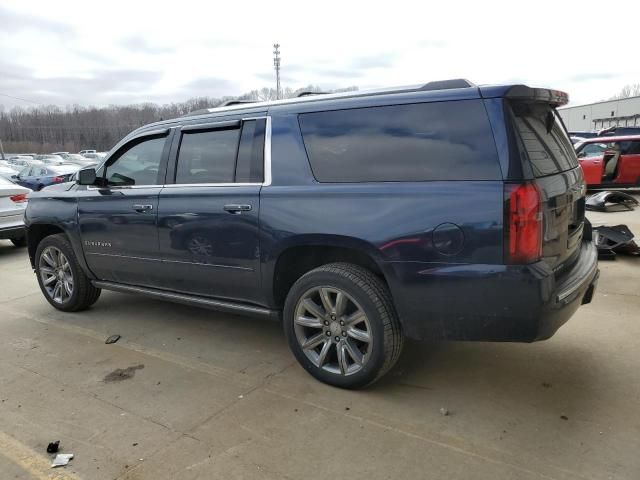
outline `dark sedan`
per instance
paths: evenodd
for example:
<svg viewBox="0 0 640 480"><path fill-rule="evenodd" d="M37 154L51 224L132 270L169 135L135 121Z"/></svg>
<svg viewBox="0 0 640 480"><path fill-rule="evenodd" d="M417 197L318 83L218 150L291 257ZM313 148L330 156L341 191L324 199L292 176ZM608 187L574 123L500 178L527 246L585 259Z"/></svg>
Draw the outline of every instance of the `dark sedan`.
<svg viewBox="0 0 640 480"><path fill-rule="evenodd" d="M80 167L75 164L67 163L58 165L33 165L24 167L19 173L12 178L18 184L37 191L47 186L55 184L69 181L72 176Z"/></svg>

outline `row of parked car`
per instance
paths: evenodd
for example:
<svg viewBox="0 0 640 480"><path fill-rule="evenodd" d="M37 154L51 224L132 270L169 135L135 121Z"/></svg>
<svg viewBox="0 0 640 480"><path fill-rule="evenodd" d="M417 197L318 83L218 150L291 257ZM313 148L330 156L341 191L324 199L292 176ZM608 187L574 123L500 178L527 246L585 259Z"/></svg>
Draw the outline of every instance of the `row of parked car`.
<svg viewBox="0 0 640 480"><path fill-rule="evenodd" d="M86 153L75 154L67 152L57 152L52 154L30 155L13 155L4 160L0 160L0 176L11 180L18 184L33 190L40 190L46 186L67 181L79 169L96 165L107 154L93 151L82 151Z"/></svg>
<svg viewBox="0 0 640 480"><path fill-rule="evenodd" d="M9 239L17 246L24 246L26 242L24 224L24 213L28 200L28 194L32 191L38 191L47 186L68 181L72 178L79 169L97 165L107 154L93 150L84 150L76 154L67 152L57 152L50 154L27 154L9 155L4 159L0 159L0 239Z"/></svg>

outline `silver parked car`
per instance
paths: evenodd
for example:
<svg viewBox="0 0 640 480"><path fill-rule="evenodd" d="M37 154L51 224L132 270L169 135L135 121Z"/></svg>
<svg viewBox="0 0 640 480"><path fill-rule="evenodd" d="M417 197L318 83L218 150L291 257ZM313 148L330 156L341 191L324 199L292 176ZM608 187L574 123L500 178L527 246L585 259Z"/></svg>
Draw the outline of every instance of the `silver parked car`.
<svg viewBox="0 0 640 480"><path fill-rule="evenodd" d="M35 156L35 160L38 160L42 162L46 165L59 165L65 163L65 159L62 156L53 154L41 154L43 155L39 155Z"/></svg>
<svg viewBox="0 0 640 480"><path fill-rule="evenodd" d="M20 247L26 245L26 241L24 221L24 212L27 204L29 189L18 185L6 178L0 176L0 239L10 239L14 245Z"/></svg>
<svg viewBox="0 0 640 480"><path fill-rule="evenodd" d="M72 154L69 153L61 155L67 163L73 163L79 165L84 168L85 167L97 165L97 160L90 158L84 156L79 154Z"/></svg>
<svg viewBox="0 0 640 480"><path fill-rule="evenodd" d="M12 164L5 160L0 160L0 177L10 178L18 173L21 168L17 166Z"/></svg>

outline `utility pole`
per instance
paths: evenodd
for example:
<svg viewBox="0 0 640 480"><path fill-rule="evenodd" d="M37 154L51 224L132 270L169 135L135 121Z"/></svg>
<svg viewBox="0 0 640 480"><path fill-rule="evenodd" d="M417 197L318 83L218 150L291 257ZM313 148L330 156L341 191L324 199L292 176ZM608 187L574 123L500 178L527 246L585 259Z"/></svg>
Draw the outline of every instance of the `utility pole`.
<svg viewBox="0 0 640 480"><path fill-rule="evenodd" d="M273 60L276 73L276 99L281 99L280 72L280 44L278 43L273 44L274 50L274 60Z"/></svg>

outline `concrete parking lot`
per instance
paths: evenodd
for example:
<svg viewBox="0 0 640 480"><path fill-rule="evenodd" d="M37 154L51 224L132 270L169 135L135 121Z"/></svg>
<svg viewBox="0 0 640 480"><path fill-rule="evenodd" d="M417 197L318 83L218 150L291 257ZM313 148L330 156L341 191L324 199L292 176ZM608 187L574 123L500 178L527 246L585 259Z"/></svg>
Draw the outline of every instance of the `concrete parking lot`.
<svg viewBox="0 0 640 480"><path fill-rule="evenodd" d="M640 346L640 258L619 257L616 261L601 263L601 279L593 304L583 307L551 340L534 344L450 343L409 343L398 365L377 385L362 391L343 391L319 383L304 372L289 353L279 325L107 291L90 311L68 315L55 310L42 298L25 251L0 240L0 478L163 479L436 478L457 479L640 479L640 376L638 366ZM594 224L626 224L640 236L640 212L588 214ZM70 465L52 471L46 445L60 439L63 452L76 454ZM111 333L123 336L115 345L103 343Z"/></svg>

